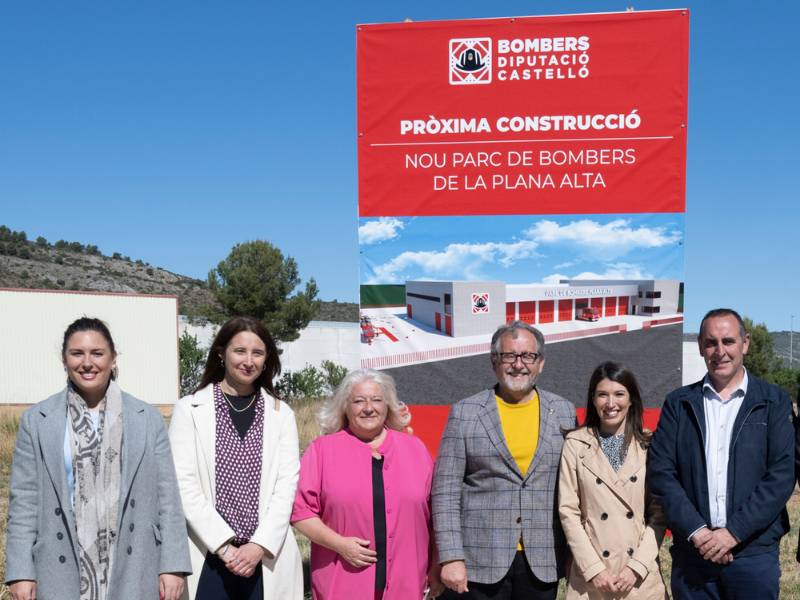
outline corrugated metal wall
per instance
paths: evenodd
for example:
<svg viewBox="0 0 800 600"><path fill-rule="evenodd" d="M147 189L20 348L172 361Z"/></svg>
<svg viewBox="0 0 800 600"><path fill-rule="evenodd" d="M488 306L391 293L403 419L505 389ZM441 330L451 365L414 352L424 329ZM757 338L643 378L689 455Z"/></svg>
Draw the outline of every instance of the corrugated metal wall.
<svg viewBox="0 0 800 600"><path fill-rule="evenodd" d="M70 323L81 316L98 317L109 325L118 353L119 383L123 390L152 404L173 404L179 395L179 373L177 339L177 301L176 297L23 290L0 290L0 404L35 403L63 388L67 380L60 357L63 332Z"/></svg>

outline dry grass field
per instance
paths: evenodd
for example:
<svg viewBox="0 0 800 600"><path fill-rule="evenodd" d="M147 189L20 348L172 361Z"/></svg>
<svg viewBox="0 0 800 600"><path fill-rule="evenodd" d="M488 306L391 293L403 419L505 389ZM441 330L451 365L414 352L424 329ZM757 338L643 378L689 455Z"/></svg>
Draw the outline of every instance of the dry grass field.
<svg viewBox="0 0 800 600"><path fill-rule="evenodd" d="M9 479L12 453L21 410L16 408L0 408L0 581L4 580L5 556L5 538L7 519ZM797 545L797 532L800 521L800 494L796 491L788 505L793 530L783 540L781 546L781 597L785 600L800 600L800 566L795 561L795 552ZM297 417L300 439L301 451L320 433L314 418L319 405L319 401L302 401L293 406ZM670 570L669 541L666 540L661 552L662 569L668 583ZM298 534L297 537L306 562L308 558L309 546L308 541ZM0 584L0 600L10 600L10 595L6 587ZM165 417L169 418L169 410L164 410ZM559 597L563 599L563 590Z"/></svg>

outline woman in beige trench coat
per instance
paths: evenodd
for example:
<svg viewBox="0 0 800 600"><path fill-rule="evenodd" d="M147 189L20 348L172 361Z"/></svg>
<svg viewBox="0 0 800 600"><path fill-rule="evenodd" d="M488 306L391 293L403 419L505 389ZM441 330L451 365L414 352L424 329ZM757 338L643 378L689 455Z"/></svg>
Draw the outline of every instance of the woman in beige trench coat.
<svg viewBox="0 0 800 600"><path fill-rule="evenodd" d="M568 577L567 600L616 598L658 600L668 598L657 559L664 530L659 509L646 491L646 449L651 434L642 429L642 403L635 377L629 370L613 362L606 362L596 368L590 380L585 425L567 434L562 453L559 480L559 515L573 558Z"/></svg>

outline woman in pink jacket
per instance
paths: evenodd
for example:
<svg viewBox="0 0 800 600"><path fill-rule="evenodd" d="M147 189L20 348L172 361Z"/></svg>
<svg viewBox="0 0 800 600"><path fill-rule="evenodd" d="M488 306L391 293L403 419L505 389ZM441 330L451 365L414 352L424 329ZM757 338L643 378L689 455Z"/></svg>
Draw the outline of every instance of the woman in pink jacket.
<svg viewBox="0 0 800 600"><path fill-rule="evenodd" d="M433 465L430 455L420 440L403 432L410 418L398 400L392 378L377 371L360 370L349 373L319 414L323 435L312 442L302 458L300 477L291 520L295 527L312 541L311 562L312 593L315 600L341 599L356 600L405 600L422 598L429 568L432 564L430 530L431 526L430 495ZM432 592L440 592L437 567L431 575Z"/></svg>

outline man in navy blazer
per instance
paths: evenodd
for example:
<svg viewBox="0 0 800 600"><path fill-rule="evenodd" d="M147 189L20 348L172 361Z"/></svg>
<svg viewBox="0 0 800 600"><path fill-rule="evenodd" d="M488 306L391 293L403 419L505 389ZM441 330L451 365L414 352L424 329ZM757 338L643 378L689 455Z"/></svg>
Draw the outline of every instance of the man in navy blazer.
<svg viewBox="0 0 800 600"><path fill-rule="evenodd" d="M701 323L698 344L709 371L703 380L668 394L649 452L648 475L649 489L660 503L674 537L671 587L675 599L777 599L779 594L779 540L790 529L785 505L794 489L794 438L791 402L785 391L748 373L743 364L750 343L741 316L731 309L715 309L706 314Z"/></svg>

